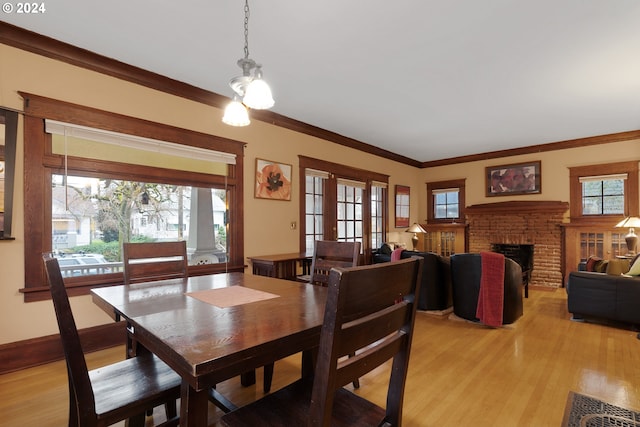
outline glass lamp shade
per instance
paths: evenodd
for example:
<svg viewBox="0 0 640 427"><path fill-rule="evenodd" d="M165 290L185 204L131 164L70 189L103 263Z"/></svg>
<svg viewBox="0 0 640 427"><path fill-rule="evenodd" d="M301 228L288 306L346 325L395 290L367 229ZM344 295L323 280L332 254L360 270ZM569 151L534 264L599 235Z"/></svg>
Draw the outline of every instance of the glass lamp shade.
<svg viewBox="0 0 640 427"><path fill-rule="evenodd" d="M259 77L257 77L247 86L243 99L244 104L253 109L268 109L272 107L275 102L272 96L271 90L267 83Z"/></svg>
<svg viewBox="0 0 640 427"><path fill-rule="evenodd" d="M236 99L229 103L225 109L224 115L222 121L226 124L239 127L249 125L250 121L247 109L243 104L243 103Z"/></svg>

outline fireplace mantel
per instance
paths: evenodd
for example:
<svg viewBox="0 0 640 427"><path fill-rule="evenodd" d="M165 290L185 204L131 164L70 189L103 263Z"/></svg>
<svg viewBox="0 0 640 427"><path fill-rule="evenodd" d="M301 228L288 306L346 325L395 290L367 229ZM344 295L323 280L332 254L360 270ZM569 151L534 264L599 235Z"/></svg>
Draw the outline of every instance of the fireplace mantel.
<svg viewBox="0 0 640 427"><path fill-rule="evenodd" d="M506 201L504 202L489 203L483 204L478 204L465 207L465 214L508 213L512 212L516 213L525 212L563 212L563 213L569 209L569 203L560 201Z"/></svg>

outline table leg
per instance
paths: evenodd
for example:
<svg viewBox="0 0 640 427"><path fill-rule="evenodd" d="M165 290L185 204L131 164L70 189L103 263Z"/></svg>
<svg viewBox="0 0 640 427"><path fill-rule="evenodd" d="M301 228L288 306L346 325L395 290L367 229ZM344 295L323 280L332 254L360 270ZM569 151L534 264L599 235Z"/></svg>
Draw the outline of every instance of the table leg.
<svg viewBox="0 0 640 427"><path fill-rule="evenodd" d="M311 379L313 378L319 349L318 347L313 347L315 348L305 350L302 352L301 375L302 378Z"/></svg>
<svg viewBox="0 0 640 427"><path fill-rule="evenodd" d="M183 381L181 385L180 425L180 426L191 427L208 427L208 397L209 391L206 389L199 391L194 390L186 381Z"/></svg>
<svg viewBox="0 0 640 427"><path fill-rule="evenodd" d="M256 380L256 375L255 370L252 370L241 374L241 382L242 386L246 387L255 384Z"/></svg>

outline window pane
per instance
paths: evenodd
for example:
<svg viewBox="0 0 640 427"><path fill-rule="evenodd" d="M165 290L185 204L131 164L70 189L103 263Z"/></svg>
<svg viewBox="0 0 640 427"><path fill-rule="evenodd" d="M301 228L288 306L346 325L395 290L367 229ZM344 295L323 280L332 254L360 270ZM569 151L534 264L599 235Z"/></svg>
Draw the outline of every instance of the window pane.
<svg viewBox="0 0 640 427"><path fill-rule="evenodd" d="M458 191L452 191L450 192L433 194L434 200L434 217L441 219L454 219L459 217L459 204Z"/></svg>
<svg viewBox="0 0 640 427"><path fill-rule="evenodd" d="M598 181L586 181L582 183L582 192L583 196L582 201L582 215L624 214L624 181L621 179L609 179Z"/></svg>
<svg viewBox="0 0 640 427"><path fill-rule="evenodd" d="M605 196L603 199L603 214L616 214L624 212L624 196Z"/></svg>
<svg viewBox="0 0 640 427"><path fill-rule="evenodd" d="M66 186L62 175L52 175L52 250L61 260L65 259L63 271L64 276L77 276L90 274L114 273L122 270L121 242L145 242L187 240L191 264L209 264L226 262L227 243L226 222L226 191L222 188L203 188L155 183L75 176L68 176ZM190 232L199 234L192 244L204 247L193 247L189 239ZM198 216L191 217L191 210L198 210ZM101 264L108 264L108 268Z"/></svg>
<svg viewBox="0 0 640 427"><path fill-rule="evenodd" d="M624 194L624 182L620 178L615 180L608 180L602 181L603 189L603 195L619 195Z"/></svg>

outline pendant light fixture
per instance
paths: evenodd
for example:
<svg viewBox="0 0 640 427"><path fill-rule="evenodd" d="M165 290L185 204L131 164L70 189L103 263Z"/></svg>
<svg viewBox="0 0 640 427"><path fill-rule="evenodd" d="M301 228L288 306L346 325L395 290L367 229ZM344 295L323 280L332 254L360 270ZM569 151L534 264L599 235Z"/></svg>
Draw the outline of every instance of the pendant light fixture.
<svg viewBox="0 0 640 427"><path fill-rule="evenodd" d="M250 124L248 112L248 108L259 109L268 109L272 107L274 103L270 87L262 78L262 74L261 65L249 58L248 36L249 9L248 0L245 0L245 4L244 11L245 15L244 24L244 57L238 60L237 64L242 70L242 75L232 78L229 83L230 86L234 92L234 97L230 104L226 107L223 118L224 123L234 126L245 126Z"/></svg>

